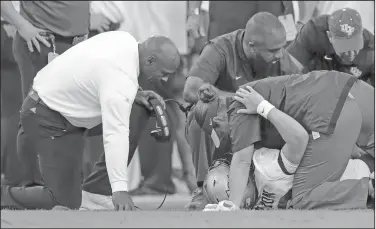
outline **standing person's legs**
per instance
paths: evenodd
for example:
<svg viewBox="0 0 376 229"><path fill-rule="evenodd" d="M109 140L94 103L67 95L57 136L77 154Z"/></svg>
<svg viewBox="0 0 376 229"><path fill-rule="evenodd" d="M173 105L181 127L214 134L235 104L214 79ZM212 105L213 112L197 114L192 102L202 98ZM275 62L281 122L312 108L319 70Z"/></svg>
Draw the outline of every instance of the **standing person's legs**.
<svg viewBox="0 0 376 229"><path fill-rule="evenodd" d="M347 180L339 181L346 168L348 162L351 157L352 150L356 142L359 135L362 121L362 116L356 101L348 98L345 103L337 123L334 133L331 135L320 134L319 138L314 140L311 135L306 151L296 172L294 180L292 192L293 198L292 200L293 208L298 209L341 209L366 208L366 204L368 195L368 186L369 178L364 178L360 180Z"/></svg>
<svg viewBox="0 0 376 229"><path fill-rule="evenodd" d="M48 53L52 51L52 47L49 48L42 44L40 44L41 49L40 54L35 48L34 52L30 52L28 48L27 43L22 39L18 33L17 33L14 39L13 46L13 50L14 56L19 68L21 76L21 84L23 99L25 99L29 90L38 71L48 64ZM18 155L21 164L24 169L24 172L22 184L30 185L34 183L41 183L40 173L37 164L37 153L31 150L31 142L22 142L17 144L25 148L21 149L17 149L17 152L22 153ZM58 54L61 54L69 48L71 47L71 44L58 42L56 40L56 49ZM21 136L25 133L20 127L17 138L19 142L21 140L28 139Z"/></svg>
<svg viewBox="0 0 376 229"><path fill-rule="evenodd" d="M167 118L170 129L171 139L166 142L157 142L154 138L150 136L150 132L155 128L156 120L155 116L150 118L147 127L140 140L138 146L141 170L141 174L144 179L138 188L131 191L131 195L163 194L166 192L170 194L175 193L175 186L171 179L172 165L172 158L173 144L175 137L175 127L176 117L172 110L172 105L167 102L166 107Z"/></svg>
<svg viewBox="0 0 376 229"><path fill-rule="evenodd" d="M185 114L178 109L175 112L177 116L178 116L176 126L176 141L179 154L182 165L183 172L183 176L182 178L187 184L188 188L191 194L196 188L197 190L197 184L195 174L195 169L193 164L192 153L189 145L186 138L185 137L185 125L186 119Z"/></svg>
<svg viewBox="0 0 376 229"><path fill-rule="evenodd" d="M19 109L22 103L21 82L19 70L14 58L12 48L13 38L8 36L8 35L4 28L3 21L1 24L1 90L1 174L4 174L4 177L7 183L14 184L18 184L22 177L22 171L18 159L16 151L17 137L19 118Z"/></svg>
<svg viewBox="0 0 376 229"><path fill-rule="evenodd" d="M78 128L73 126L59 113L50 109L27 96L21 108L21 126L25 130L21 138L28 138L31 143L30 147L38 152L41 175L44 185L36 185L32 187L19 187L1 186L1 206L22 209L51 209L57 205L62 205L76 210L80 205L81 201L81 177L84 128ZM27 141L20 141L21 144ZM18 147L22 150L25 147Z"/></svg>
<svg viewBox="0 0 376 229"><path fill-rule="evenodd" d="M95 165L91 173L85 180L83 184L82 189L87 192L107 196L112 196L112 191L107 172L104 152L99 160ZM133 104L130 119L129 147L130 145L128 163L129 164L134 154L137 147L140 136L145 127L146 123L149 118L149 112L142 106L137 104ZM99 134L93 131L90 133L94 135Z"/></svg>

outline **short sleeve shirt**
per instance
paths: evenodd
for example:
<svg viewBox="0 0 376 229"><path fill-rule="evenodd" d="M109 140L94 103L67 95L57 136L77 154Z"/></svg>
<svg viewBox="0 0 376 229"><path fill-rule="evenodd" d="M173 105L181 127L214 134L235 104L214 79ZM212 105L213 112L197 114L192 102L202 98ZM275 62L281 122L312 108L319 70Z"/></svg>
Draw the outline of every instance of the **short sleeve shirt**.
<svg viewBox="0 0 376 229"><path fill-rule="evenodd" d="M299 73L300 69L287 51L283 50L283 56L281 60L274 64L260 60L251 61L246 58L242 45L244 30L237 30L231 33L223 35L212 40L205 46L200 56L190 70L189 76L197 77L215 86L222 91L235 92L240 86L252 81L269 77L291 74Z"/></svg>

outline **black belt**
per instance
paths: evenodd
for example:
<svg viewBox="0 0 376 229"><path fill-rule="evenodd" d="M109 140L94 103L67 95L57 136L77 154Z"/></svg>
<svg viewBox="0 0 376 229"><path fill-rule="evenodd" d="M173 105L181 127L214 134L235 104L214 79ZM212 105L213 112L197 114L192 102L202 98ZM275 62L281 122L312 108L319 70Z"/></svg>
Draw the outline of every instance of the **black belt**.
<svg viewBox="0 0 376 229"><path fill-rule="evenodd" d="M69 37L64 36L53 33L46 33L41 35L48 37L53 36L55 41L58 42L69 44L73 45L73 46L87 39L88 37L88 35L87 34L79 36Z"/></svg>
<svg viewBox="0 0 376 229"><path fill-rule="evenodd" d="M40 98L38 94L35 90L31 89L28 94L29 97L40 104L46 107L48 107Z"/></svg>

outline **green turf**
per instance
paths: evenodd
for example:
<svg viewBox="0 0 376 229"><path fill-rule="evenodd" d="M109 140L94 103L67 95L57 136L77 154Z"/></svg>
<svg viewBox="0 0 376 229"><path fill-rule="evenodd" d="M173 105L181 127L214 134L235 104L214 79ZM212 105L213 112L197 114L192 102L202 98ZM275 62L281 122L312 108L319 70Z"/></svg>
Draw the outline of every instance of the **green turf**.
<svg viewBox="0 0 376 229"><path fill-rule="evenodd" d="M323 227L374 228L374 211L252 211L230 212L196 212L174 211L148 211L126 212L89 212L67 211L1 211L1 228L22 227L83 227L90 228L101 227L105 228L114 227L181 227L185 228L190 227L226 227L230 228L239 227L281 227L285 228L308 227Z"/></svg>

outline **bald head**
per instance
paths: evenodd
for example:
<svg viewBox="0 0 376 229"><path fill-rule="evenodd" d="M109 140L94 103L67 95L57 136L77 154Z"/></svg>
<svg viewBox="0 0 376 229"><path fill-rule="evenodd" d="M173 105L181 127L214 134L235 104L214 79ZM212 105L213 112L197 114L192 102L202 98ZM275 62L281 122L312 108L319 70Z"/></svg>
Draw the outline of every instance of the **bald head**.
<svg viewBox="0 0 376 229"><path fill-rule="evenodd" d="M266 12L260 12L256 14L248 21L245 29L244 42L252 42L256 45L265 47L268 49L273 49L286 43L286 32L284 26L277 17L270 13Z"/></svg>
<svg viewBox="0 0 376 229"><path fill-rule="evenodd" d="M154 36L149 38L140 44L143 46L143 56L155 56L155 61L159 68L161 68L167 72L172 73L176 71L180 64L180 57L179 52L177 48L173 42L167 37L163 36Z"/></svg>

